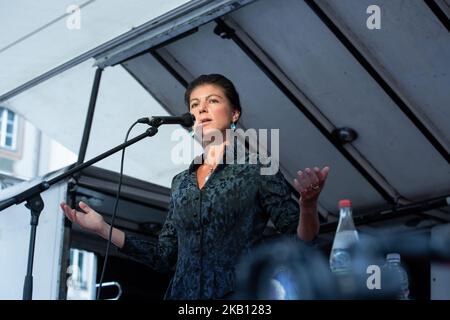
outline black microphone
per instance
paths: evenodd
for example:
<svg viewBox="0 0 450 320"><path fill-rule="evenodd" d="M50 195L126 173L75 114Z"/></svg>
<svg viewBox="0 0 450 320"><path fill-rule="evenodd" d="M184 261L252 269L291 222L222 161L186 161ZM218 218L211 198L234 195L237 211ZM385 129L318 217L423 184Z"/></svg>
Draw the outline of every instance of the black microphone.
<svg viewBox="0 0 450 320"><path fill-rule="evenodd" d="M195 117L190 113L189 112L179 116L157 116L149 118L141 118L137 120L138 123L142 123L147 124L153 127L159 127L160 125L167 124L179 124L185 127L191 127L193 126L195 121Z"/></svg>

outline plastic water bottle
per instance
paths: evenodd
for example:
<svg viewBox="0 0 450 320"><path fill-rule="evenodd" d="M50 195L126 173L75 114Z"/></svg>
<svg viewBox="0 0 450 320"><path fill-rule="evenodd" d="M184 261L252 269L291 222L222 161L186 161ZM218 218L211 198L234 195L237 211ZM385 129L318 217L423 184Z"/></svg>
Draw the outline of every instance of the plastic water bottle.
<svg viewBox="0 0 450 320"><path fill-rule="evenodd" d="M340 215L338 225L333 244L329 262L331 271L337 274L347 274L351 272L351 266L352 262L350 254L350 249L358 242L359 238L358 233L355 227L352 215L352 206L350 200L341 200L339 203Z"/></svg>
<svg viewBox="0 0 450 320"><path fill-rule="evenodd" d="M382 278L390 279L394 282L395 290L398 294L397 293L397 298L401 300L409 300L409 286L408 275L406 271L401 264L400 254L396 253L389 253L386 257L386 262L382 269Z"/></svg>

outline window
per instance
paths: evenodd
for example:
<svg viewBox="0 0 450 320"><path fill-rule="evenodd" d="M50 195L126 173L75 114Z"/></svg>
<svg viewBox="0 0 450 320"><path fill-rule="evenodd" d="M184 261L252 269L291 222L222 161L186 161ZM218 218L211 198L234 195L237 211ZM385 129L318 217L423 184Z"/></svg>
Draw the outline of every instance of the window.
<svg viewBox="0 0 450 320"><path fill-rule="evenodd" d="M15 113L5 108L0 107L0 147L5 149L12 150L16 150L17 145L17 126L18 118Z"/></svg>

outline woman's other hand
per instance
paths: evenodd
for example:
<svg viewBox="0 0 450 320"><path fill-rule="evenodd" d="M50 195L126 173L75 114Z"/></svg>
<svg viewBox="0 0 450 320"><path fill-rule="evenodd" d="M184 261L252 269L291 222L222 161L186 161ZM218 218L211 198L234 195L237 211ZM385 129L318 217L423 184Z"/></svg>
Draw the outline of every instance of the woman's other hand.
<svg viewBox="0 0 450 320"><path fill-rule="evenodd" d="M303 205L316 205L319 196L323 188L329 172L330 168L326 166L321 170L317 167L312 168L314 169L306 168L305 170L297 172L297 177L294 181L294 185L300 196L299 202Z"/></svg>

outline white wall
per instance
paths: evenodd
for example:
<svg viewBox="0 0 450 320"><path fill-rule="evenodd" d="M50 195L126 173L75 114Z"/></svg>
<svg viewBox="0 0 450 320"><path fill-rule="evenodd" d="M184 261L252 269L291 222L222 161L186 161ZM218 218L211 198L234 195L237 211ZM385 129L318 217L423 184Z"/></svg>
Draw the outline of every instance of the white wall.
<svg viewBox="0 0 450 320"><path fill-rule="evenodd" d="M45 206L40 218L37 231L35 257L33 275L33 299L58 299L60 267L62 251L63 219L63 214L59 207L59 203L65 196L67 184L63 183L54 186L42 194ZM10 207L0 213L0 300L22 299L24 279L26 272L30 231L30 214L23 204Z"/></svg>

